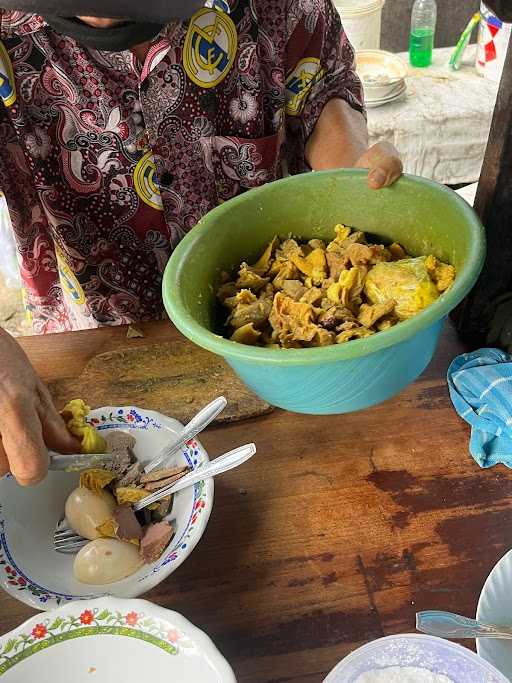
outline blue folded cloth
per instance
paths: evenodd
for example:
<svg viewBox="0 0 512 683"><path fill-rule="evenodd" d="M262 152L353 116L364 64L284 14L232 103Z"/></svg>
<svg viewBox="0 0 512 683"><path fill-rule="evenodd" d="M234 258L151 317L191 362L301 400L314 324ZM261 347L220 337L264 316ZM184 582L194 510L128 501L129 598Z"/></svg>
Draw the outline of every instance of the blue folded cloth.
<svg viewBox="0 0 512 683"><path fill-rule="evenodd" d="M457 412L471 427L470 453L481 467L487 468L500 463L512 468L512 356L495 348L484 348L477 351L460 355L451 364L448 370L448 382L451 399Z"/></svg>

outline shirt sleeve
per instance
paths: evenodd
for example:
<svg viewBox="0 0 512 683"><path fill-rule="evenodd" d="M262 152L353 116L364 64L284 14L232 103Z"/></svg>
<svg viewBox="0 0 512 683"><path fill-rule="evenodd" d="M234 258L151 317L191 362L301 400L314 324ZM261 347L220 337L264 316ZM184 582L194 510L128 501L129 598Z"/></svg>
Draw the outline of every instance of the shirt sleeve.
<svg viewBox="0 0 512 683"><path fill-rule="evenodd" d="M362 85L355 71L355 56L354 51L343 29L340 17L331 0L316 0L307 4L301 0L289 0L287 20L287 42L285 50L286 70L286 117L294 117L300 120L305 140L309 137L324 107L331 99L340 98L347 102L352 108L365 114Z"/></svg>

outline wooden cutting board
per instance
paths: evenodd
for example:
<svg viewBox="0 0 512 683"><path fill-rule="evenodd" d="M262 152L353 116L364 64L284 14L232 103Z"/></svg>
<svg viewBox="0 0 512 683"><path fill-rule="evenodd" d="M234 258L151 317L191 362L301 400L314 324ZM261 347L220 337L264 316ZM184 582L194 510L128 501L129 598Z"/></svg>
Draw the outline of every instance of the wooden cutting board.
<svg viewBox="0 0 512 683"><path fill-rule="evenodd" d="M155 410L185 423L210 401L223 394L226 398L228 405L216 422L232 422L250 418L270 412L272 408L246 388L223 359L208 352L185 340L179 340L100 354L91 359L79 378L59 380L49 383L49 388L56 405L59 410L71 399L80 398L93 408L109 405L114 406L130 405Z"/></svg>

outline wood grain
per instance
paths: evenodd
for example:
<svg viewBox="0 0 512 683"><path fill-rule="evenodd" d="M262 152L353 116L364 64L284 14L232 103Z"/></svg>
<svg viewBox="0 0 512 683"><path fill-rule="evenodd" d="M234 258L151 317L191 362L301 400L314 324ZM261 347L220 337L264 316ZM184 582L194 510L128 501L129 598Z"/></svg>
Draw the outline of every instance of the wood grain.
<svg viewBox="0 0 512 683"><path fill-rule="evenodd" d="M78 377L52 380L48 385L56 406L60 409L70 400L79 396L91 407L132 405L142 408L155 410L187 423L202 407L223 394L229 403L217 419L218 423L231 422L261 415L271 411L271 407L247 389L223 359L203 350L184 339L133 347L127 346L121 349L100 354L92 358Z"/></svg>
<svg viewBox="0 0 512 683"><path fill-rule="evenodd" d="M420 380L389 402L361 413L331 417L299 416L279 411L253 420L210 428L202 440L212 456L251 439L256 442L259 454L248 463L218 479L212 516L204 537L185 564L147 596L152 601L180 612L208 633L231 662L240 683L320 683L332 667L356 646L385 634L414 631L415 612L420 609L444 609L474 615L479 592L490 569L511 546L512 504L512 473L503 466L481 471L468 454L468 429L451 407L444 378L448 362L462 350L451 327L447 329L435 360ZM121 331L111 329L21 341L45 379L78 376L89 359L100 352L114 350L127 343ZM0 623L3 633L33 613L30 609L3 594L0 598ZM134 343L177 337L167 326L152 324L144 328L147 338Z"/></svg>

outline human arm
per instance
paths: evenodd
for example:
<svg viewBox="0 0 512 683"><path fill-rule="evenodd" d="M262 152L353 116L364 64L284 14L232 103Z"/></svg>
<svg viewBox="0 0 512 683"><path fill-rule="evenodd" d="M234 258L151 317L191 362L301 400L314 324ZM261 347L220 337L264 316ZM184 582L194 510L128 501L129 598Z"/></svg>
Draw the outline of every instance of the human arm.
<svg viewBox="0 0 512 683"><path fill-rule="evenodd" d="M312 169L317 170L358 167L368 169L368 184L373 190L391 185L401 176L403 169L399 154L391 144L385 142L369 147L366 120L360 112L352 108L346 101L339 99L332 99L325 106L306 144L306 158Z"/></svg>
<svg viewBox="0 0 512 683"><path fill-rule="evenodd" d="M54 406L48 390L36 373L19 344L4 330L0 329L0 476L10 471L21 485L29 485L37 483L43 479L46 474L48 466L48 448L65 453L79 452L80 446L67 430L64 422Z"/></svg>
<svg viewBox="0 0 512 683"><path fill-rule="evenodd" d="M0 328L0 477L10 471L22 485L35 484L46 475L48 460L47 448L62 452L78 452L81 446L68 432L62 419L54 406L48 391L34 370L18 342L5 331ZM9 208L13 227L22 241L24 233L22 217L27 215L30 204L28 189L32 178L23 165L23 156L17 146L17 138L4 108L0 101L0 187L4 190ZM34 253L33 268L38 266L37 255Z"/></svg>
<svg viewBox="0 0 512 683"><path fill-rule="evenodd" d="M296 20L289 37L287 46L288 86L288 101L287 112L294 130L301 128L305 143L305 163L314 170L321 170L345 167L369 168L369 185L375 189L391 184L402 174L402 165L397 151L388 143L379 143L369 148L368 135L364 106L362 85L356 73L354 52L342 27L339 16L330 0L321 0L314 22L311 17L296 0L290 0L289 5ZM307 78L311 79L296 96L298 78L302 86Z"/></svg>

